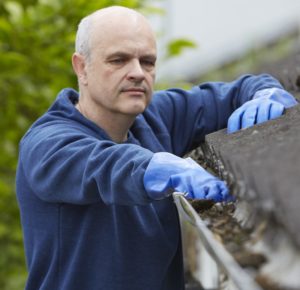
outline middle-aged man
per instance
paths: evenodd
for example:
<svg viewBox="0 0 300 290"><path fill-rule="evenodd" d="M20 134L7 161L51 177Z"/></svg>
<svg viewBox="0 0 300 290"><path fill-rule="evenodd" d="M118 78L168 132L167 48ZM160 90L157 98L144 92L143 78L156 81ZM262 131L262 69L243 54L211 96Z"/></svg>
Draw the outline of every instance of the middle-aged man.
<svg viewBox="0 0 300 290"><path fill-rule="evenodd" d="M33 124L20 143L20 154L17 175L17 194L20 207L29 276L25 289L70 290L184 290L182 254L178 217L171 193L178 190L190 198L211 199L218 201L227 201L231 199L225 183L210 174L193 161L181 157L200 143L206 134L228 126L229 133L280 116L285 109L296 104L295 99L285 91L277 80L267 75L254 76L246 75L230 83L214 82L201 84L188 91L173 89L152 93L155 76L156 46L154 34L145 18L137 12L123 7L111 7L94 12L82 20L78 28L75 52L72 59L73 67L78 78L79 93L72 89L63 89L49 110Z"/></svg>

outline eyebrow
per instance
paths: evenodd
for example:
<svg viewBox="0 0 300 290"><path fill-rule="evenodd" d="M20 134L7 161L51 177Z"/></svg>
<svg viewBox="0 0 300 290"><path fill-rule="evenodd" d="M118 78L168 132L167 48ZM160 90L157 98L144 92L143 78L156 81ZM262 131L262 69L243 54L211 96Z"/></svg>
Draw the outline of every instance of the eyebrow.
<svg viewBox="0 0 300 290"><path fill-rule="evenodd" d="M132 54L120 51L118 51L113 53L112 53L107 56L106 59L115 58L113 57L118 57L131 58L133 55ZM158 58L157 57L155 54L143 54L145 55L141 55L140 58L146 59L150 59L154 61Z"/></svg>

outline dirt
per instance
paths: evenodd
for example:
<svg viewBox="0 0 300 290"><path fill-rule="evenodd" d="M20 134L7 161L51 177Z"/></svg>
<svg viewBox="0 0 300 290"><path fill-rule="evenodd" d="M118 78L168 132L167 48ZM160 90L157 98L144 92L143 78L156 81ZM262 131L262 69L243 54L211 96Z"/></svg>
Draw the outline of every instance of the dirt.
<svg viewBox="0 0 300 290"><path fill-rule="evenodd" d="M213 233L217 240L221 242L227 250L235 259L241 267L253 274L254 272L254 280L265 290L288 290L285 288L279 287L271 278L260 274L259 270L264 264L268 262L267 258L261 253L251 251L247 245L253 242L252 230L243 228L234 216L235 208L235 203L220 204L220 203L213 204L199 200L192 200L191 204L208 227Z"/></svg>

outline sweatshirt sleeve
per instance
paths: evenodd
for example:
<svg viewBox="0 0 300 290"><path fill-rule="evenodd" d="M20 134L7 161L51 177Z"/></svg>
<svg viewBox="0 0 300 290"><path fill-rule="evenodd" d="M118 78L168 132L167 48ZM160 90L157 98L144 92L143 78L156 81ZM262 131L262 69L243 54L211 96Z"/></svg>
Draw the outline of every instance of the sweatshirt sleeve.
<svg viewBox="0 0 300 290"><path fill-rule="evenodd" d="M144 172L153 154L151 151L134 144L117 144L108 140L100 140L72 128L54 124L42 129L38 127L27 134L20 143L19 171L23 174L18 173L17 183L22 187L22 182L26 182L35 194L41 199L48 202L58 202L78 204L89 204L101 202L108 204L128 205L139 204L146 204L152 201L148 197L143 185L143 178Z"/></svg>
<svg viewBox="0 0 300 290"><path fill-rule="evenodd" d="M209 82L198 85L187 91L179 89L173 89L157 92L153 99L148 118L159 116L165 131L169 133L174 154L182 156L195 147L204 139L205 135L226 127L228 119L232 112L244 103L253 98L254 94L259 90L272 87L282 88L281 84L271 76L266 74L256 76L252 75L244 75L232 82ZM154 111L153 116L151 116L151 111Z"/></svg>

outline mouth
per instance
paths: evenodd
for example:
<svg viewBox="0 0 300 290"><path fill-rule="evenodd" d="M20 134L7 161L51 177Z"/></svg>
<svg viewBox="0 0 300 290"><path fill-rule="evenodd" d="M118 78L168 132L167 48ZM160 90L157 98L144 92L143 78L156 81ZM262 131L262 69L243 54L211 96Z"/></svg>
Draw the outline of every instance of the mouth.
<svg viewBox="0 0 300 290"><path fill-rule="evenodd" d="M128 88L122 89L121 92L129 93L133 94L137 94L139 95L144 94L146 93L146 89L141 87L130 87Z"/></svg>

